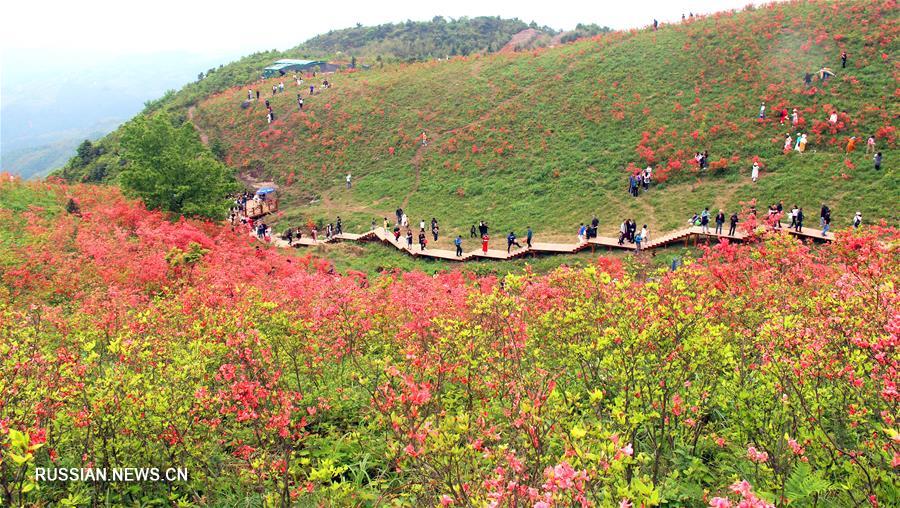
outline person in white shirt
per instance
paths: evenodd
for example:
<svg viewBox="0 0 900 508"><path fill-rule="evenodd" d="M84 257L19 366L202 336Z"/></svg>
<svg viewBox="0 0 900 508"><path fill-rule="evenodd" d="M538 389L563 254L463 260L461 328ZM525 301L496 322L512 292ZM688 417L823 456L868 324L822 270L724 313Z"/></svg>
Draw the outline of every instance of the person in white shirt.
<svg viewBox="0 0 900 508"><path fill-rule="evenodd" d="M346 176L346 186L348 189L352 187L351 180L352 176L349 172Z"/></svg>
<svg viewBox="0 0 900 508"><path fill-rule="evenodd" d="M759 174L759 166L758 162L754 162L752 168L751 174L751 178L752 182L756 182L758 180Z"/></svg>
<svg viewBox="0 0 900 508"><path fill-rule="evenodd" d="M829 118L829 122L832 124L836 124L838 120L838 116L836 110L834 113L833 111Z"/></svg>

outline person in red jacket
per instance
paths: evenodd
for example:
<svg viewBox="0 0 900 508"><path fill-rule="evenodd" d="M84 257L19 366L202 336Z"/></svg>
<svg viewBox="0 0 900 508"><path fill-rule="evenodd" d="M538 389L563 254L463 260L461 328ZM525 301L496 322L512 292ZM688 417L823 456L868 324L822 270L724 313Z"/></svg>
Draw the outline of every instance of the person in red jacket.
<svg viewBox="0 0 900 508"><path fill-rule="evenodd" d="M488 246L489 238L487 234L486 234L482 236L482 249L484 254L486 254L488 250Z"/></svg>

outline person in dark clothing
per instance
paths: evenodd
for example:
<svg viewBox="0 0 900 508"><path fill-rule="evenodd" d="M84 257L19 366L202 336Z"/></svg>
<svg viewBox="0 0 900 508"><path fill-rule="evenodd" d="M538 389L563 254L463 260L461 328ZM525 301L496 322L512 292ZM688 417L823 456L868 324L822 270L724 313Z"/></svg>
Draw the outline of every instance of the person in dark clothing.
<svg viewBox="0 0 900 508"><path fill-rule="evenodd" d="M730 220L730 227L729 231L728 236L735 236L736 231L736 227L739 221L739 218L737 213L736 212L731 215Z"/></svg>
<svg viewBox="0 0 900 508"><path fill-rule="evenodd" d="M795 230L798 232L802 232L802 227L804 216L802 208L803 207L799 208L798 209L796 216L796 225Z"/></svg>
<svg viewBox="0 0 900 508"><path fill-rule="evenodd" d="M411 249L411 248L413 241L413 234L411 230L412 229L407 228L407 232L406 236L407 242L407 247Z"/></svg>
<svg viewBox="0 0 900 508"><path fill-rule="evenodd" d="M841 52L841 56L842 68L846 68L846 65L848 56L846 51Z"/></svg>
<svg viewBox="0 0 900 508"><path fill-rule="evenodd" d="M471 226L470 233L470 238L476 238L477 236L476 226L474 224Z"/></svg>
<svg viewBox="0 0 900 508"><path fill-rule="evenodd" d="M882 154L881 152L877 152L874 157L873 162L874 160L874 168L877 172L881 170L882 158Z"/></svg>
<svg viewBox="0 0 900 508"><path fill-rule="evenodd" d="M460 235L458 235L454 241L454 244L456 248L456 255L457 257L461 257L463 253L462 246L462 239ZM474 224L473 227L474 229Z"/></svg>
<svg viewBox="0 0 900 508"><path fill-rule="evenodd" d="M822 233L822 237L826 237L830 228L831 220L831 214L830 209L822 218L823 228Z"/></svg>
<svg viewBox="0 0 900 508"><path fill-rule="evenodd" d="M418 238L420 246L420 250L425 250L425 246L427 242L426 236L424 232L420 232Z"/></svg>
<svg viewBox="0 0 900 508"><path fill-rule="evenodd" d="M342 220L339 215L336 220L336 230L337 234L342 234Z"/></svg>
<svg viewBox="0 0 900 508"><path fill-rule="evenodd" d="M654 19L653 21L653 25L654 31L658 30L658 20Z"/></svg>
<svg viewBox="0 0 900 508"><path fill-rule="evenodd" d="M438 240L439 234L439 227L436 222L434 222L431 231L435 242L439 241Z"/></svg>
<svg viewBox="0 0 900 508"><path fill-rule="evenodd" d="M256 99L257 101L260 97L260 92L257 88L256 93Z"/></svg>
<svg viewBox="0 0 900 508"><path fill-rule="evenodd" d="M720 209L717 214L715 218L716 227L714 232L718 235L721 235L723 231L723 227L725 220L725 216L724 212Z"/></svg>
<svg viewBox="0 0 900 508"><path fill-rule="evenodd" d="M631 244L635 243L635 235L637 230L636 223L633 219L629 219L629 229L628 238Z"/></svg>
<svg viewBox="0 0 900 508"><path fill-rule="evenodd" d="M270 103L269 99L266 99L265 102L265 106L267 109L271 109L270 107Z"/></svg>
<svg viewBox="0 0 900 508"><path fill-rule="evenodd" d="M589 230L588 238L596 238L598 233L599 221L599 219L595 216L594 216L591 222L591 227Z"/></svg>
<svg viewBox="0 0 900 508"><path fill-rule="evenodd" d="M825 224L825 219L826 215L830 215L830 210L828 206L824 203L823 204L820 213L820 224L823 228Z"/></svg>
<svg viewBox="0 0 900 508"><path fill-rule="evenodd" d="M395 237L395 241L399 241L399 239L401 232L399 225L398 225L394 227L393 232Z"/></svg>
<svg viewBox="0 0 900 508"><path fill-rule="evenodd" d="M517 238L514 232L510 232L507 238L508 245L507 252L509 253L511 249L512 245L514 245L518 248L521 248L521 245L517 242Z"/></svg>
<svg viewBox="0 0 900 508"><path fill-rule="evenodd" d="M396 223L399 224L401 223L402 219L403 212L402 208L398 208L395 212L396 216Z"/></svg>
<svg viewBox="0 0 900 508"><path fill-rule="evenodd" d="M293 241L294 236L293 229L290 228L289 227L285 233L285 239L288 243L289 246L291 246Z"/></svg>
<svg viewBox="0 0 900 508"><path fill-rule="evenodd" d="M530 226L528 226L526 236L526 243L527 247L531 248L532 244L533 232Z"/></svg>
<svg viewBox="0 0 900 508"><path fill-rule="evenodd" d="M806 87L807 87L811 86L813 74L811 73L806 73L804 77L804 83Z"/></svg>

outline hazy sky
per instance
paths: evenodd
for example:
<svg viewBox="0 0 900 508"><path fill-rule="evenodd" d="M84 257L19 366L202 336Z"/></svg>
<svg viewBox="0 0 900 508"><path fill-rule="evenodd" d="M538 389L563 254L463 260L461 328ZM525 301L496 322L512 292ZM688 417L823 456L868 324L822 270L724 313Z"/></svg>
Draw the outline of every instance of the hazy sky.
<svg viewBox="0 0 900 508"><path fill-rule="evenodd" d="M284 0L207 1L185 0L47 0L37 3L14 1L5 3L0 28L0 48L70 49L91 52L127 53L178 50L202 53L221 52L244 54L266 49L287 49L316 34L361 23L367 25L407 20L426 20L438 15L450 17L489 15L520 19L559 29L571 29L578 23L596 23L618 29L648 25L654 17L661 21L674 21L689 11L704 13L743 7L750 0L638 0L609 2L601 0L453 0L438 2L419 0L312 1Z"/></svg>

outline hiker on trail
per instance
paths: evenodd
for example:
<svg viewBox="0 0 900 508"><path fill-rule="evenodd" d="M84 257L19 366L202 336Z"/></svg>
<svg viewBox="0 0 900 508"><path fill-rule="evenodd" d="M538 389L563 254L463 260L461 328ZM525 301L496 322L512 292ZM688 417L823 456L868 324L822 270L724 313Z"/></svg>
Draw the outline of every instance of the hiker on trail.
<svg viewBox="0 0 900 508"><path fill-rule="evenodd" d="M423 146L427 146L427 136L425 131L423 131L421 135L421 145Z"/></svg>
<svg viewBox="0 0 900 508"><path fill-rule="evenodd" d="M337 216L336 223L336 230L337 234L341 234L343 233L342 228L342 220L340 216Z"/></svg>
<svg viewBox="0 0 900 508"><path fill-rule="evenodd" d="M426 235L424 231L420 232L418 237L420 248L420 250L424 251L427 241Z"/></svg>
<svg viewBox="0 0 900 508"><path fill-rule="evenodd" d="M875 151L876 140L874 135L872 135L867 139L866 146L866 154L870 153Z"/></svg>
<svg viewBox="0 0 900 508"><path fill-rule="evenodd" d="M461 235L458 235L454 241L454 244L456 248L456 256L460 258L463 254L462 245L462 240Z"/></svg>
<svg viewBox="0 0 900 508"><path fill-rule="evenodd" d="M389 222L387 218L385 216L383 219L383 228L386 232L389 228Z"/></svg>
<svg viewBox="0 0 900 508"><path fill-rule="evenodd" d="M401 233L399 225L396 225L393 230L395 241L399 241L400 233Z"/></svg>
<svg viewBox="0 0 900 508"><path fill-rule="evenodd" d="M798 208L796 204L791 208L790 215L791 221L789 225L789 229L793 229L796 225Z"/></svg>
<svg viewBox="0 0 900 508"><path fill-rule="evenodd" d="M782 229L781 218L783 214L784 208L783 200L780 200L778 204L777 204L775 208L777 213L776 218L776 223L775 225L776 229Z"/></svg>
<svg viewBox="0 0 900 508"><path fill-rule="evenodd" d="M581 223L579 228L577 238L578 236L578 243L582 243L586 240L585 235L586 237L586 226L582 223Z"/></svg>
<svg viewBox="0 0 900 508"><path fill-rule="evenodd" d="M438 225L438 222L434 216L431 220L431 227L433 228Z"/></svg>
<svg viewBox="0 0 900 508"><path fill-rule="evenodd" d="M760 106L759 113L759 119L765 119L765 114L766 106L764 101L763 101Z"/></svg>
<svg viewBox="0 0 900 508"><path fill-rule="evenodd" d="M645 244L649 242L650 238L648 225L644 224L641 230L641 231L640 235L642 240Z"/></svg>
<svg viewBox="0 0 900 508"><path fill-rule="evenodd" d="M715 218L716 227L715 231L717 235L721 235L723 232L723 226L725 222L725 215L722 209L719 210Z"/></svg>
<svg viewBox="0 0 900 508"><path fill-rule="evenodd" d="M304 102L302 97L299 93L297 96L298 111L302 111Z"/></svg>
<svg viewBox="0 0 900 508"><path fill-rule="evenodd" d="M420 232L424 232L425 230L425 222L424 220L420 220Z"/></svg>
<svg viewBox="0 0 900 508"><path fill-rule="evenodd" d="M270 109L267 113L267 123L270 124L272 123L274 116L272 111Z"/></svg>
<svg viewBox="0 0 900 508"><path fill-rule="evenodd" d="M737 213L736 212L731 215L730 220L730 227L729 231L728 236L735 236L736 231L736 227L739 221L739 218Z"/></svg>
<svg viewBox="0 0 900 508"><path fill-rule="evenodd" d="M284 92L284 85L283 81L281 82L280 82L278 86L279 90L279 92Z"/></svg>
<svg viewBox="0 0 900 508"><path fill-rule="evenodd" d="M526 243L527 247L531 248L532 244L533 232L530 226L527 227L526 238Z"/></svg>
<svg viewBox="0 0 900 508"><path fill-rule="evenodd" d="M882 154L881 152L877 152L874 157L873 159L874 163L874 168L877 172L881 170L882 158Z"/></svg>
<svg viewBox="0 0 900 508"><path fill-rule="evenodd" d="M636 183L634 174L630 174L632 175L629 175L628 188L629 195L636 196L635 189L635 185Z"/></svg>
<svg viewBox="0 0 900 508"><path fill-rule="evenodd" d="M759 163L755 161L753 164L751 171L751 179L754 183L758 180L759 176L759 167L760 169Z"/></svg>
<svg viewBox="0 0 900 508"><path fill-rule="evenodd" d="M406 237L407 243L407 248L410 250L413 242L413 235L411 230L407 229Z"/></svg>
<svg viewBox="0 0 900 508"><path fill-rule="evenodd" d="M858 229L861 224L862 220L862 216L861 212L857 211L852 221L852 222L854 229Z"/></svg>
<svg viewBox="0 0 900 508"><path fill-rule="evenodd" d="M804 216L803 211L801 206L797 211L796 218L796 222L795 231L800 232L802 232L802 227Z"/></svg>
<svg viewBox="0 0 900 508"><path fill-rule="evenodd" d="M701 224L701 229L703 234L708 234L708 227L710 216L708 207L705 207L701 214L700 218Z"/></svg>
<svg viewBox="0 0 900 508"><path fill-rule="evenodd" d="M284 236L285 240L287 241L289 246L291 246L293 241L294 236L292 228L288 228L285 233Z"/></svg>
<svg viewBox="0 0 900 508"><path fill-rule="evenodd" d="M401 217L401 225L404 227L408 228L409 226L409 220L407 214L404 212Z"/></svg>
<svg viewBox="0 0 900 508"><path fill-rule="evenodd" d="M269 99L266 99L265 102L265 106L267 110L271 108Z"/></svg>
<svg viewBox="0 0 900 508"><path fill-rule="evenodd" d="M475 224L472 224L471 228L470 229L470 238L475 238L477 237L476 228Z"/></svg>
<svg viewBox="0 0 900 508"><path fill-rule="evenodd" d="M848 141L846 148L846 153L849 154L855 151L857 139L855 136L851 136L851 137Z"/></svg>
<svg viewBox="0 0 900 508"><path fill-rule="evenodd" d="M792 148L793 144L793 140L790 134L788 133L787 132L783 148L783 152L786 154L790 152Z"/></svg>
<svg viewBox="0 0 900 508"><path fill-rule="evenodd" d="M838 122L838 115L836 111L833 111L829 117L828 122L834 125Z"/></svg>
<svg viewBox="0 0 900 508"><path fill-rule="evenodd" d="M274 85L272 87L272 95L275 96L277 92L277 87L278 86Z"/></svg>
<svg viewBox="0 0 900 508"><path fill-rule="evenodd" d="M479 232L481 236L483 236L487 235L489 230L488 227L487 223L483 221L481 221L479 227Z"/></svg>
<svg viewBox="0 0 900 508"><path fill-rule="evenodd" d="M649 173L645 171L642 177L641 176L644 191L646 191L649 189L650 181L650 175Z"/></svg>
<svg viewBox="0 0 900 508"><path fill-rule="evenodd" d="M803 133L805 134L802 134L797 146L797 152L798 150L801 154L805 152L805 150L807 143L807 134Z"/></svg>
<svg viewBox="0 0 900 508"><path fill-rule="evenodd" d="M396 216L396 223L401 225L402 221L403 212L402 208L398 208L395 212Z"/></svg>
<svg viewBox="0 0 900 508"><path fill-rule="evenodd" d="M846 51L842 51L841 56L842 68L846 68L846 65L848 56Z"/></svg>
<svg viewBox="0 0 900 508"><path fill-rule="evenodd" d="M248 89L247 95L247 99L248 101L252 100L252 89Z"/></svg>
<svg viewBox="0 0 900 508"><path fill-rule="evenodd" d="M820 213L820 226L824 226L824 219L826 215L830 215L830 209L824 202L823 204Z"/></svg>
<svg viewBox="0 0 900 508"><path fill-rule="evenodd" d="M620 234L618 242L618 245L624 245L624 242L627 236L628 230L628 224L627 220L623 220L620 226Z"/></svg>
<svg viewBox="0 0 900 508"><path fill-rule="evenodd" d="M507 252L509 255L512 245L515 245L517 248L521 248L521 245L517 242L517 238L515 234L511 231L507 237L507 241L508 245Z"/></svg>
<svg viewBox="0 0 900 508"><path fill-rule="evenodd" d="M831 214L830 209L825 216L822 219L823 224L822 237L827 237L827 234L830 228L831 220Z"/></svg>
<svg viewBox="0 0 900 508"><path fill-rule="evenodd" d="M658 28L658 22L655 18L653 21L653 26L655 32Z"/></svg>
<svg viewBox="0 0 900 508"><path fill-rule="evenodd" d="M376 220L373 218L371 222L370 231L374 231L376 227Z"/></svg>
<svg viewBox="0 0 900 508"><path fill-rule="evenodd" d="M643 237L639 234L635 236L634 241L636 245L636 252L640 252L641 250L641 245L643 241Z"/></svg>
<svg viewBox="0 0 900 508"><path fill-rule="evenodd" d="M799 114L797 108L794 108L792 112L791 117L792 126L796 126L798 124L799 120Z"/></svg>
<svg viewBox="0 0 900 508"><path fill-rule="evenodd" d="M485 255L488 251L488 247L489 237L486 233L482 235L482 250Z"/></svg>
<svg viewBox="0 0 900 508"><path fill-rule="evenodd" d="M348 173L346 176L346 188L349 189L353 186L352 185L351 181L352 177L351 173Z"/></svg>
<svg viewBox="0 0 900 508"><path fill-rule="evenodd" d="M439 228L438 223L434 222L431 229L432 234L435 242L439 241L438 240L439 234Z"/></svg>

